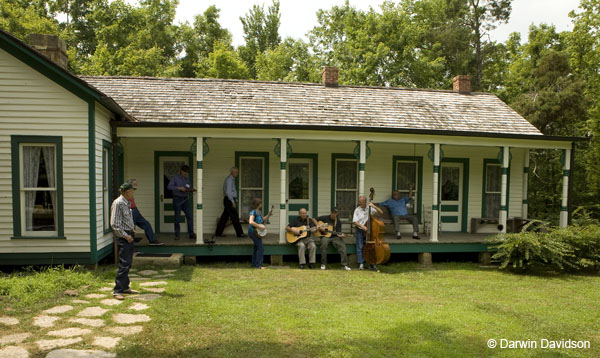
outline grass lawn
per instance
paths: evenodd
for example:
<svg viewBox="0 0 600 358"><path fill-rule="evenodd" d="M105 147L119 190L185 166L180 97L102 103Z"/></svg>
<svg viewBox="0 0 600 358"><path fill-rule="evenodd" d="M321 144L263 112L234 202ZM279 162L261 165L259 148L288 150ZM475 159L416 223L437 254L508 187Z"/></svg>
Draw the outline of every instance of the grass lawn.
<svg viewBox="0 0 600 358"><path fill-rule="evenodd" d="M144 325L143 333L124 338L116 349L119 357L600 357L600 276L528 276L505 273L468 263L436 263L431 269L423 268L415 263L401 263L384 266L381 273L339 270L339 264L326 271L289 269L250 270L243 264L214 264L181 267L173 278L169 278L166 292L144 312L153 318ZM539 347L541 338L552 340L590 340L591 349L544 349ZM500 343L500 339L537 341L538 349L489 349L486 341L493 338ZM62 297L49 303L45 301L14 309L25 316L32 311L61 303ZM113 267L107 267L94 274L96 282L89 282L94 287L99 287L113 276ZM8 328L0 326L0 337Z"/></svg>

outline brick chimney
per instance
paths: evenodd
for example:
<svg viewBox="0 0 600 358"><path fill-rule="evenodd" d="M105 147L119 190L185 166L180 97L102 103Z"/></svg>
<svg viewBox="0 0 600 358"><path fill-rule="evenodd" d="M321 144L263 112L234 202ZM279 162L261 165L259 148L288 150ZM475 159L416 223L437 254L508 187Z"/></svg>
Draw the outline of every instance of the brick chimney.
<svg viewBox="0 0 600 358"><path fill-rule="evenodd" d="M63 40L56 35L32 34L29 37L29 43L31 47L43 54L57 64L63 68L67 69L67 64L68 58L66 52L66 46Z"/></svg>
<svg viewBox="0 0 600 358"><path fill-rule="evenodd" d="M338 85L338 68L336 67L327 66L323 68L322 73L322 82L325 87L337 87Z"/></svg>
<svg viewBox="0 0 600 358"><path fill-rule="evenodd" d="M471 77L467 75L458 75L453 78L453 90L460 93L469 93L471 88Z"/></svg>

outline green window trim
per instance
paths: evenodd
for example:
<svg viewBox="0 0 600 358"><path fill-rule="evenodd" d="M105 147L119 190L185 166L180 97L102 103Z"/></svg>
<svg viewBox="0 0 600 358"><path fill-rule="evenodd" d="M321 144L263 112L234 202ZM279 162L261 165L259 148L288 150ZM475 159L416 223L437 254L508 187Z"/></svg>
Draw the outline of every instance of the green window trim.
<svg viewBox="0 0 600 358"><path fill-rule="evenodd" d="M444 163L463 163L463 197L462 199L463 203L462 205L461 232L467 232L468 224L468 214L469 192L470 164L470 160L467 158L444 158L441 162L440 166ZM437 183L441 188L441 180ZM443 212L444 205L442 205L442 210ZM437 196L440 198L441 202L441 196ZM438 187L438 193L440 192Z"/></svg>
<svg viewBox="0 0 600 358"><path fill-rule="evenodd" d="M103 186L106 185L108 189L107 193L108 197L108 201L106 202L103 197L103 233L106 234L110 233L112 231L110 227L110 206L112 202L113 195L112 176L112 143L103 139L102 142L102 174ZM108 215L105 215L107 209L104 205L108 205ZM107 155L105 155L105 150L107 151ZM103 190L103 194L104 196L104 187ZM106 175L107 172L110 175ZM108 226L106 225L108 221Z"/></svg>
<svg viewBox="0 0 600 358"><path fill-rule="evenodd" d="M56 136L33 136L11 135L11 159L12 181L12 196L13 218L13 236L10 238L19 239L64 239L64 219L63 186L63 164L62 137ZM32 236L24 235L21 229L21 208L20 167L21 163L20 158L20 145L29 143L49 143L55 145L56 163L56 169L57 215L56 223L57 231L57 236Z"/></svg>
<svg viewBox="0 0 600 358"><path fill-rule="evenodd" d="M360 185L359 182L359 172L358 167L359 161L353 154L341 153L332 153L331 158L331 200L330 205L331 207L336 206L336 161L339 159L350 159L356 161L357 165L357 190L356 188L357 196L358 200L358 190Z"/></svg>
<svg viewBox="0 0 600 358"><path fill-rule="evenodd" d="M494 158L484 158L483 163L482 189L482 206L481 217L485 219L486 207L486 183L487 165L492 164L499 165L501 168L501 163L499 163L498 159ZM507 185L506 198L507 218L508 216L509 209L510 187L510 176L511 168L509 163L507 175Z"/></svg>
<svg viewBox="0 0 600 358"><path fill-rule="evenodd" d="M423 156L393 156L392 169L392 191L396 190L397 180L397 163L402 161L406 161L417 162L417 173L418 177L417 182L417 215L419 223L422 223L422 202L423 180Z"/></svg>
<svg viewBox="0 0 600 358"><path fill-rule="evenodd" d="M253 157L262 158L264 163L263 170L263 176L264 180L263 184L264 188L263 197L263 208L267 209L269 206L269 152L259 152L235 151L235 165L238 169L240 166L240 159L243 157ZM236 190L239 196L239 175L235 179ZM238 206L238 211L241 210L241 202ZM238 196L238 200L242 199Z"/></svg>
<svg viewBox="0 0 600 358"><path fill-rule="evenodd" d="M294 158L311 159L313 160L313 192L312 196L313 196L312 202L314 217L318 216L318 193L319 195L318 188L318 154L314 153L293 153L287 156L290 159Z"/></svg>

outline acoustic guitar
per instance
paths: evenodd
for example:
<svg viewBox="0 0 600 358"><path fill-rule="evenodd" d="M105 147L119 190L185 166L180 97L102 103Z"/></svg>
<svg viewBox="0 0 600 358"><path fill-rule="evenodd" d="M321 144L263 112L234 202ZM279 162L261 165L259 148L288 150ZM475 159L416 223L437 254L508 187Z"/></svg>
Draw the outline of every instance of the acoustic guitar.
<svg viewBox="0 0 600 358"><path fill-rule="evenodd" d="M315 236L320 237L324 237L328 238L334 235L339 236L344 234L341 232L333 231L333 226L324 222L320 221L319 221L317 225L317 229L315 233Z"/></svg>
<svg viewBox="0 0 600 358"><path fill-rule="evenodd" d="M299 228L299 233L300 234L296 235L292 232L286 232L286 236L287 242L292 244L297 242L299 240L304 238L308 236L308 232L313 232L317 229L316 228L312 228L305 226L297 227L298 230Z"/></svg>

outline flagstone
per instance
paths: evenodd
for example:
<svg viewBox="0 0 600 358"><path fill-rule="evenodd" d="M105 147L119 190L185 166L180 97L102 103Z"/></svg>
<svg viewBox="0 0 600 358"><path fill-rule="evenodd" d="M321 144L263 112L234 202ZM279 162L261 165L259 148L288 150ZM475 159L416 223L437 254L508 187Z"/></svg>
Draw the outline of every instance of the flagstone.
<svg viewBox="0 0 600 358"><path fill-rule="evenodd" d="M134 282L143 281L147 281L151 279L152 278L146 277L132 277L131 276L130 281Z"/></svg>
<svg viewBox="0 0 600 358"><path fill-rule="evenodd" d="M178 271L175 269L163 269L162 271L166 273L174 273Z"/></svg>
<svg viewBox="0 0 600 358"><path fill-rule="evenodd" d="M100 298L104 298L107 296L104 294L93 293L85 295L86 298L95 299Z"/></svg>
<svg viewBox="0 0 600 358"><path fill-rule="evenodd" d="M49 331L47 335L59 337L74 337L84 335L91 333L91 329L73 328L66 328L61 330Z"/></svg>
<svg viewBox="0 0 600 358"><path fill-rule="evenodd" d="M145 287L144 290L149 291L155 293L162 293L166 291L166 288L162 287Z"/></svg>
<svg viewBox="0 0 600 358"><path fill-rule="evenodd" d="M52 308L46 310L41 313L50 314L59 314L67 312L73 310L73 306L67 305L63 305L59 306L56 306Z"/></svg>
<svg viewBox="0 0 600 358"><path fill-rule="evenodd" d="M131 310L141 311L142 310L149 309L147 308L151 307L143 303L134 303L128 308Z"/></svg>
<svg viewBox="0 0 600 358"><path fill-rule="evenodd" d="M7 336L0 337L0 345L13 344L21 343L22 342L32 335L30 334L32 333L16 333L18 334L5 335Z"/></svg>
<svg viewBox="0 0 600 358"><path fill-rule="evenodd" d="M3 316L5 317L0 317L0 323L6 325L15 325L19 323L19 321L17 318L13 317L9 317Z"/></svg>
<svg viewBox="0 0 600 358"><path fill-rule="evenodd" d="M73 358L115 358L117 354L103 351L95 350L84 350L64 349L55 350L50 352L45 358L66 358L64 357Z"/></svg>
<svg viewBox="0 0 600 358"><path fill-rule="evenodd" d="M43 315L39 315L41 316L34 317L34 320L33 325L40 327L44 327L45 328L54 326L54 322L60 319L60 317L51 316Z"/></svg>
<svg viewBox="0 0 600 358"><path fill-rule="evenodd" d="M114 288L112 287L103 287L99 289L99 291L104 292L109 292L113 291Z"/></svg>
<svg viewBox="0 0 600 358"><path fill-rule="evenodd" d="M147 287L158 286L165 285L168 283L165 281L151 281L153 282L148 282L140 283L140 286L143 287Z"/></svg>
<svg viewBox="0 0 600 358"><path fill-rule="evenodd" d="M100 303L104 305L111 306L119 305L124 302L122 300L112 299L105 299L100 301Z"/></svg>
<svg viewBox="0 0 600 358"><path fill-rule="evenodd" d="M152 270L142 270L144 271L140 271L137 273L141 275L148 276L158 274L158 271Z"/></svg>
<svg viewBox="0 0 600 358"><path fill-rule="evenodd" d="M105 324L103 320L102 319L98 319L78 318L73 318L68 321L71 322L81 324L86 326L95 327L101 327Z"/></svg>
<svg viewBox="0 0 600 358"><path fill-rule="evenodd" d="M150 317L148 315L142 314L127 314L122 313L118 314L114 314L113 316L113 320L118 323L123 324L128 324L142 322L146 322L150 321Z"/></svg>
<svg viewBox="0 0 600 358"><path fill-rule="evenodd" d="M147 301L151 301L157 299L161 297L161 295L152 293L148 294L147 292L146 294L142 294L134 296L133 298L140 300Z"/></svg>
<svg viewBox="0 0 600 358"><path fill-rule="evenodd" d="M157 275L153 276L154 279L167 278L176 276L173 274L160 274L162 275Z"/></svg>
<svg viewBox="0 0 600 358"><path fill-rule="evenodd" d="M75 338L56 339L50 340L40 340L35 342L38 346L40 350L47 350L59 347L61 347L69 345L80 342L84 339L81 337L77 337Z"/></svg>
<svg viewBox="0 0 600 358"><path fill-rule="evenodd" d="M88 307L84 309L77 314L77 316L84 317L97 317L101 316L107 312L109 310L99 307L95 306L93 307Z"/></svg>
<svg viewBox="0 0 600 358"><path fill-rule="evenodd" d="M99 337L95 337L95 338L92 344L98 346L99 346L110 349L116 347L119 342L121 339L121 337L105 337L101 336Z"/></svg>
<svg viewBox="0 0 600 358"><path fill-rule="evenodd" d="M136 334L142 332L143 328L142 326L116 326L118 327L114 327L106 328L106 331L119 335L131 335Z"/></svg>
<svg viewBox="0 0 600 358"><path fill-rule="evenodd" d="M89 303L89 301L77 299L75 299L71 301L72 303L85 304Z"/></svg>
<svg viewBox="0 0 600 358"><path fill-rule="evenodd" d="M8 346L1 349L0 350L0 358L26 358L30 357L28 352L25 348L17 346Z"/></svg>

